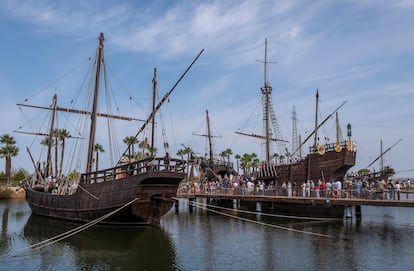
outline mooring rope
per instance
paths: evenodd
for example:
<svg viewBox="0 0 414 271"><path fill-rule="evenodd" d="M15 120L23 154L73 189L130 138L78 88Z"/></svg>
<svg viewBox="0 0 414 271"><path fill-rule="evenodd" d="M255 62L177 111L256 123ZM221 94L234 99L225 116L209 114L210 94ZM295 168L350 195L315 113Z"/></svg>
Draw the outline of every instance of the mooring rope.
<svg viewBox="0 0 414 271"><path fill-rule="evenodd" d="M333 218L325 218L311 217L295 216L285 215L273 214L265 213L259 212L261 213L256 212L239 209L236 210L239 212L249 214L259 214L265 216L282 218L295 219L304 220L323 221L339 221L343 219ZM234 211L235 209L228 208L219 206L202 203L204 206L231 211ZM201 203L197 203L197 204L201 204Z"/></svg>
<svg viewBox="0 0 414 271"><path fill-rule="evenodd" d="M29 246L27 247L16 250L10 253L0 255L0 259L10 256L11 258L19 256L19 254L28 250L35 250L40 249L60 241L65 239L87 229L93 226L109 217L138 200L140 198L136 198L115 210L96 219L80 226L58 235Z"/></svg>
<svg viewBox="0 0 414 271"><path fill-rule="evenodd" d="M253 220L241 217L235 215L231 215L223 212L217 211L213 209L206 207L201 204L194 202L189 201L189 204L196 207L209 211L222 215L233 218L261 225L276 228L282 230L294 232L322 237L333 238L333 236L325 234L317 233L306 231L295 229L290 228L276 225L258 221Z"/></svg>

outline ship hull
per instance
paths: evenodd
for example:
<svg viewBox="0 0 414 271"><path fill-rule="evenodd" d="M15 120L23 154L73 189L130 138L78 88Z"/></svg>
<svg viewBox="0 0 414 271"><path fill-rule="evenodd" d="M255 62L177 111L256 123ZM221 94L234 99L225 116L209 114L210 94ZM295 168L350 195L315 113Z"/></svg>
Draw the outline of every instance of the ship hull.
<svg viewBox="0 0 414 271"><path fill-rule="evenodd" d="M60 195L37 191L26 184L24 186L26 193L26 199L34 214L60 219L82 222L88 222L96 220L114 211L115 213L101 222L105 224L144 224L159 225L161 217L169 211L173 205L179 184L185 176L183 172L163 172L150 172L129 176L119 179L108 180L95 183L81 183L75 194L71 195Z"/></svg>
<svg viewBox="0 0 414 271"><path fill-rule="evenodd" d="M356 151L353 150L349 151L345 148L338 152L334 150L328 151L323 154L315 153L310 153L303 159L299 161L284 165L280 165L276 166L270 170L261 170L259 173L259 179L265 180L266 182L275 181L279 183L288 182L286 181L301 183L305 182L308 180L320 180L329 181L342 180L347 171L353 166L355 165L356 157Z"/></svg>

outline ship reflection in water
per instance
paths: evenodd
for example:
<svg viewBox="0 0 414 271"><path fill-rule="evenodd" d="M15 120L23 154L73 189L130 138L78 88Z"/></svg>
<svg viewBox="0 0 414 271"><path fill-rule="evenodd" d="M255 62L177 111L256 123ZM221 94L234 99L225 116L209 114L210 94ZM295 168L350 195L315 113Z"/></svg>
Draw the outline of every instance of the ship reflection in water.
<svg viewBox="0 0 414 271"><path fill-rule="evenodd" d="M138 266L140 270L176 270L181 268L177 265L174 247L168 235L162 229L154 227L124 227L102 226L95 226L82 232L81 232L62 241L36 251L32 256L38 259L40 265L34 266L42 270L135 270ZM30 244L35 244L68 231L80 225L63 221L54 220L39 216L31 215L24 228L24 235Z"/></svg>
<svg viewBox="0 0 414 271"><path fill-rule="evenodd" d="M362 221L349 220L329 221L309 221L272 217L257 213L244 213L239 210L223 210L215 208L218 213L200 208L189 209L188 200L180 199L177 213L173 209L162 218L160 227L131 227L95 226L61 241L51 244L40 249L20 250L76 228L80 225L32 215L26 202L0 201L0 271L47 270L316 270L411 270L414 256L414 208L386 207L362 207Z"/></svg>

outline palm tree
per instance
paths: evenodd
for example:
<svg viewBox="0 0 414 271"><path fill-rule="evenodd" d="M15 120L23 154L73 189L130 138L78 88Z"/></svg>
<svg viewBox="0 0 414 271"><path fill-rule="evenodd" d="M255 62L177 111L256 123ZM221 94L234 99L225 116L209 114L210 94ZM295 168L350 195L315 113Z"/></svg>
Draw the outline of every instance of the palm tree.
<svg viewBox="0 0 414 271"><path fill-rule="evenodd" d="M237 162L237 172L239 175L239 161L241 158L241 157L238 153L237 155L236 153L235 158Z"/></svg>
<svg viewBox="0 0 414 271"><path fill-rule="evenodd" d="M60 131L59 129L54 129L53 134L54 142L52 140L52 144L54 143L55 147L55 174L54 176L58 177L58 142Z"/></svg>
<svg viewBox="0 0 414 271"><path fill-rule="evenodd" d="M251 159L250 164L254 172L258 167L260 162L260 160L258 158L257 154L255 153L251 153L250 156Z"/></svg>
<svg viewBox="0 0 414 271"><path fill-rule="evenodd" d="M5 145L4 146L0 148L0 156L1 158L5 158L6 162L5 166L6 168L6 173L8 180L8 186L11 186L11 171L12 167L11 158L17 156L19 151L19 147L15 146L16 142L13 137L7 134L5 134L0 137L0 143Z"/></svg>
<svg viewBox="0 0 414 271"><path fill-rule="evenodd" d="M246 153L241 157L241 164L240 162L243 172L244 176L245 175L249 173L250 173L251 159L251 155Z"/></svg>
<svg viewBox="0 0 414 271"><path fill-rule="evenodd" d="M69 132L65 129L60 129L58 132L58 136L61 142L61 156L59 170L59 174L57 174L58 177L61 173L62 175L63 165L64 156L65 148L65 142L66 138L70 138L71 136Z"/></svg>
<svg viewBox="0 0 414 271"><path fill-rule="evenodd" d="M103 146L101 144L97 143L94 146L95 155L95 159L96 171L98 171L99 154L100 153L104 152Z"/></svg>
<svg viewBox="0 0 414 271"><path fill-rule="evenodd" d="M137 138L134 136L128 136L124 138L123 141L127 146L128 144L128 153L130 158L134 156L135 155L134 144L137 144L138 142ZM131 148L132 150L132 156L131 153Z"/></svg>
<svg viewBox="0 0 414 271"><path fill-rule="evenodd" d="M179 149L176 154L176 155L181 156L181 159L184 160L183 156L186 154L184 150L185 149Z"/></svg>
<svg viewBox="0 0 414 271"><path fill-rule="evenodd" d="M279 160L280 164L283 164L283 159L284 161L285 157L282 153L280 156L279 154Z"/></svg>
<svg viewBox="0 0 414 271"><path fill-rule="evenodd" d="M51 170L51 164L49 160L47 159L46 163L47 164L43 163L43 172L48 176L50 174ZM47 137L44 137L40 143L40 144L45 146L49 146L49 144L50 140L51 140L49 136L45 136Z"/></svg>
<svg viewBox="0 0 414 271"><path fill-rule="evenodd" d="M223 163L225 161L226 153L227 152L223 151L219 154L223 160Z"/></svg>
<svg viewBox="0 0 414 271"><path fill-rule="evenodd" d="M142 149L142 153L143 155L142 154L143 158L145 154L145 150L149 149L149 146L147 138L146 137L143 141L139 142L138 146Z"/></svg>
<svg viewBox="0 0 414 271"><path fill-rule="evenodd" d="M229 164L230 162L230 157L233 153L231 149L229 148L228 147L225 151L225 154L227 158L228 162Z"/></svg>
<svg viewBox="0 0 414 271"><path fill-rule="evenodd" d="M274 158L275 164L277 164L277 160L279 156L277 153L274 153L271 157L273 160Z"/></svg>
<svg viewBox="0 0 414 271"><path fill-rule="evenodd" d="M291 156L292 156L290 152L289 153L288 148L285 149L286 160L286 164L289 164L287 163L291 162Z"/></svg>

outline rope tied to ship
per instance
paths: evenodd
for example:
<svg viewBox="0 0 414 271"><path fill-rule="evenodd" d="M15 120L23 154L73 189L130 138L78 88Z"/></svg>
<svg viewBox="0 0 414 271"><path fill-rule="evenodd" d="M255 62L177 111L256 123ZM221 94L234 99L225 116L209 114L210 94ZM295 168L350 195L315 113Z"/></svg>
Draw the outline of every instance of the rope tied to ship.
<svg viewBox="0 0 414 271"><path fill-rule="evenodd" d="M26 247L4 254L0 255L0 260L7 257L14 258L22 254L30 250L37 250L53 244L63 240L74 235L83 231L99 223L104 220L140 199L141 198L136 198L111 212L100 217L85 224L50 238L37 243L30 246Z"/></svg>
<svg viewBox="0 0 414 271"><path fill-rule="evenodd" d="M312 232L295 229L290 228L258 221L253 220L229 214L222 212L209 208L208 209L209 204L202 204L195 202L193 202L189 201L189 204L195 207L196 207L222 215L233 218L265 226L276 228L282 230L300 233L305 234L312 235L320 237L332 238L335 236L330 235ZM253 212L245 211L241 210L237 210L237 211L244 212L255 213ZM260 213L263 215L270 215L272 214L268 214ZM219 207L222 208L227 209L229 208ZM212 206L216 208L218 206ZM234 212L234 209L230 209L228 210L233 210Z"/></svg>

